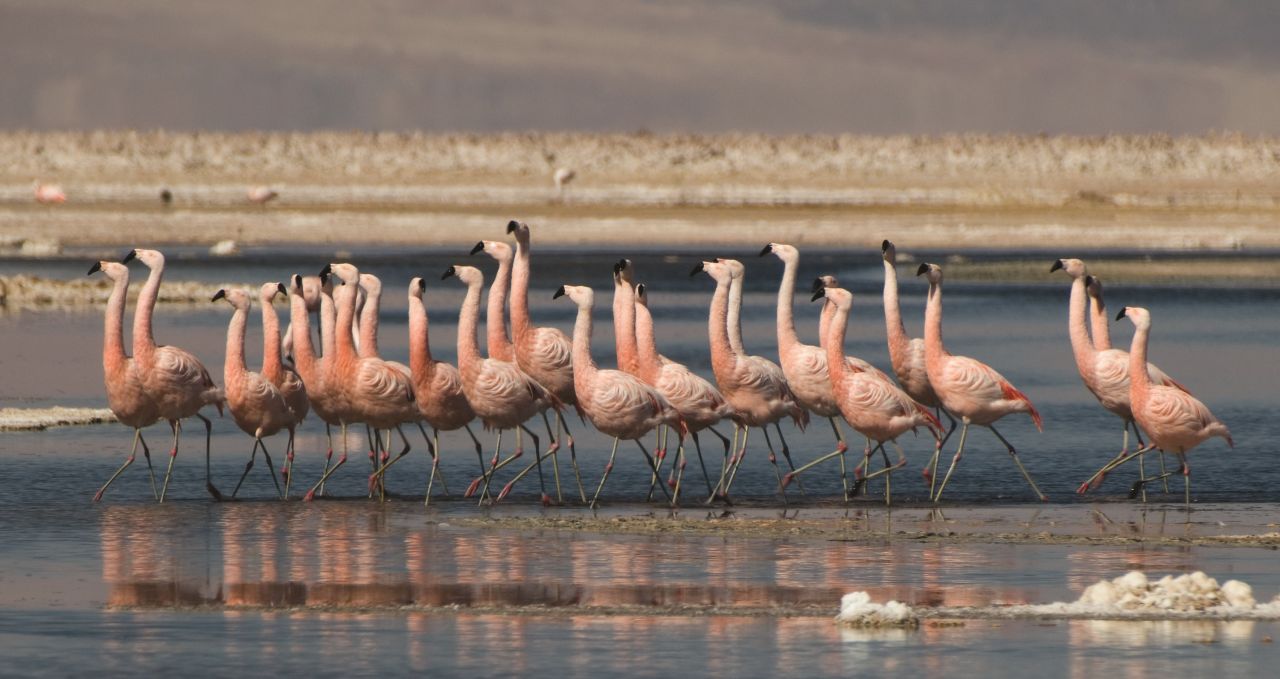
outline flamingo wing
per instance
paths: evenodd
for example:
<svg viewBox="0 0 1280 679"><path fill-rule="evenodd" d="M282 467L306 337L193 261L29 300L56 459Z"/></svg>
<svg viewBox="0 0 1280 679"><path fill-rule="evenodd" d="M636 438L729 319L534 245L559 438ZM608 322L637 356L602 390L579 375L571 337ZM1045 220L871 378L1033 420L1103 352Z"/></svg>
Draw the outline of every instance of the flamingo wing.
<svg viewBox="0 0 1280 679"><path fill-rule="evenodd" d="M567 336L558 329L545 327L536 329L532 346L532 359L535 364L549 369L556 368L565 368L571 366L571 353L572 345Z"/></svg>
<svg viewBox="0 0 1280 679"><path fill-rule="evenodd" d="M943 379L951 390L963 391L974 401L991 403L1003 400L1025 403L1029 413L1038 429L1042 429L1042 418L1027 396L990 366L971 358L962 356L949 356L946 361L943 370Z"/></svg>

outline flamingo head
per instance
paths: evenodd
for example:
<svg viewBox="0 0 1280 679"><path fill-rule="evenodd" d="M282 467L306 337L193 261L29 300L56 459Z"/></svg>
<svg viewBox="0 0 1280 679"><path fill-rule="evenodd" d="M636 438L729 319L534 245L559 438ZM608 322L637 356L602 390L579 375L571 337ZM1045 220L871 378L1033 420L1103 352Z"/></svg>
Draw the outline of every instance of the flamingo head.
<svg viewBox="0 0 1280 679"><path fill-rule="evenodd" d="M1089 274L1083 260L1067 258L1055 260L1050 269L1051 273L1059 270L1063 270L1074 279L1081 278Z"/></svg>
<svg viewBox="0 0 1280 679"><path fill-rule="evenodd" d="M647 308L647 286L642 283L636 286L635 295L635 299L636 303Z"/></svg>
<svg viewBox="0 0 1280 679"><path fill-rule="evenodd" d="M634 266L630 259L623 258L617 261L613 266L613 272L616 280L629 284L633 284L634 274Z"/></svg>
<svg viewBox="0 0 1280 679"><path fill-rule="evenodd" d="M886 239L883 240L881 245L882 253L882 260L891 264L896 264L896 246L890 241Z"/></svg>
<svg viewBox="0 0 1280 679"><path fill-rule="evenodd" d="M1103 289L1101 281L1097 276L1091 275L1087 275L1085 278L1085 282L1086 290L1090 297L1094 298L1101 301L1102 297Z"/></svg>
<svg viewBox="0 0 1280 679"><path fill-rule="evenodd" d="M924 275L930 283L935 285L942 283L942 270L940 266L930 263L922 263L917 270L917 276Z"/></svg>
<svg viewBox="0 0 1280 679"><path fill-rule="evenodd" d="M411 299L422 299L425 293L426 285L424 277L415 277L411 279L408 288L408 297Z"/></svg>
<svg viewBox="0 0 1280 679"><path fill-rule="evenodd" d="M506 233L515 235L517 242L526 244L529 242L530 232L528 225L526 223L514 220L510 220L507 226Z"/></svg>
<svg viewBox="0 0 1280 679"><path fill-rule="evenodd" d="M716 260L725 266L733 279L743 279L745 275L745 267L739 260L720 258Z"/></svg>
<svg viewBox="0 0 1280 679"><path fill-rule="evenodd" d="M276 295L287 296L287 290L283 284L279 282L269 282L262 285L260 289L259 299L264 306L270 306L275 299Z"/></svg>
<svg viewBox="0 0 1280 679"><path fill-rule="evenodd" d="M165 262L163 254L156 250L144 249L133 249L122 258L121 263L126 264L134 259L136 259L141 262L150 269L155 269L163 266Z"/></svg>
<svg viewBox="0 0 1280 679"><path fill-rule="evenodd" d="M1138 329L1149 329L1151 325L1150 313L1147 309L1140 307L1123 307L1116 317L1117 321L1127 316L1134 324Z"/></svg>
<svg viewBox="0 0 1280 679"><path fill-rule="evenodd" d="M321 271L321 275L329 274L331 278L336 278L344 285L358 284L360 281L360 272L355 266L349 263L330 263L325 269Z"/></svg>
<svg viewBox="0 0 1280 679"><path fill-rule="evenodd" d="M382 285L381 281L376 275L365 273L361 273L359 277L359 282L361 289L365 292L366 296L375 297L381 295Z"/></svg>
<svg viewBox="0 0 1280 679"><path fill-rule="evenodd" d="M251 301L249 293L245 290L240 288L233 288L229 289L219 289L213 296L211 301L226 300L234 309L247 311L251 305Z"/></svg>
<svg viewBox="0 0 1280 679"><path fill-rule="evenodd" d="M308 310L314 310L319 309L320 297L323 293L323 284L318 276L295 276L296 279L300 279L299 287Z"/></svg>
<svg viewBox="0 0 1280 679"><path fill-rule="evenodd" d="M553 299L564 296L569 298L580 308L591 309L594 303L594 292L591 288L586 286L562 285L553 295Z"/></svg>
<svg viewBox="0 0 1280 679"><path fill-rule="evenodd" d="M827 287L839 287L838 279L832 275L823 275L815 278L811 287L811 292L816 293ZM819 297L815 296L813 300L815 300Z"/></svg>
<svg viewBox="0 0 1280 679"><path fill-rule="evenodd" d="M848 311L851 307L853 297L851 292L837 286L831 286L815 292L811 301L816 301L821 298L825 297L828 301L835 305L837 309L844 311Z"/></svg>
<svg viewBox="0 0 1280 679"><path fill-rule="evenodd" d="M510 262L513 258L514 252L510 245L506 243L498 241L488 241L482 240L475 245L470 252L471 256L482 251L489 255L494 259L500 262Z"/></svg>
<svg viewBox="0 0 1280 679"><path fill-rule="evenodd" d="M483 273L478 269L474 267L463 265L456 265L448 268L442 276L442 280L452 277L456 277L463 283L469 287L474 285L479 286L483 285Z"/></svg>
<svg viewBox="0 0 1280 679"><path fill-rule="evenodd" d="M798 250L794 247L788 244L778 243L768 243L758 255L762 257L768 254L772 253L785 263L791 263L798 262L799 256Z"/></svg>
<svg viewBox="0 0 1280 679"><path fill-rule="evenodd" d="M732 275L728 267L721 261L704 261L694 267L690 274L692 277L698 273L704 272L711 276L718 284L725 285L731 282Z"/></svg>
<svg viewBox="0 0 1280 679"><path fill-rule="evenodd" d="M91 275L101 272L109 279L113 281L117 281L123 279L128 281L128 267L118 262L100 261L93 264L89 270L87 275Z"/></svg>

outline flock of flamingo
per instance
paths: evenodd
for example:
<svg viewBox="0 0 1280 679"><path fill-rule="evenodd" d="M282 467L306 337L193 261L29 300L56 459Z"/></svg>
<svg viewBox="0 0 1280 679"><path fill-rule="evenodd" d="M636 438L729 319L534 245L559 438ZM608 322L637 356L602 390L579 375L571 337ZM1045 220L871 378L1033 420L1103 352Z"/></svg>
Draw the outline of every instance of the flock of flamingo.
<svg viewBox="0 0 1280 679"><path fill-rule="evenodd" d="M530 229L515 220L506 225L516 244L482 240L470 254L484 252L499 262L488 296L486 345L482 353L478 329L484 275L477 267L457 265L443 273L467 286L459 317L456 366L432 358L423 277L409 281L409 366L381 358L377 347L381 280L347 263L331 263L317 276L294 275L288 283L265 283L258 292L265 342L262 368L254 373L245 365L244 342L253 295L244 289L219 290L212 298L232 306L222 389L193 354L154 340L151 319L165 268L159 251L134 249L120 262L97 262L88 273L101 272L115 283L106 309L103 363L108 403L119 420L135 430L131 454L94 496L97 502L143 447L155 499L165 499L185 419L197 417L206 427L206 491L222 500L210 472L211 421L199 412L207 406L228 409L237 425L253 438L253 449L231 497L235 497L261 449L280 497L287 500L294 475L295 430L311 411L325 423L329 444L323 472L303 498L324 495L326 481L348 461L348 427L364 424L370 451L369 495L385 498L385 474L412 449L402 426L418 426L432 462L424 501L430 502L439 471L440 431L465 430L475 449L480 473L465 491L482 503L499 501L536 468L544 504L552 503L541 463L550 458L556 502L563 502L557 453L567 447L579 501L596 506L613 466L620 441L634 441L651 471L647 500L659 489L674 507L684 485L687 440L692 440L709 502L726 501L744 461L752 428L763 434L781 500L804 471L836 458L846 503L873 478L884 476L884 502L890 503L892 474L908 462L896 440L907 431L926 430L933 439L932 458L924 468L932 501L939 501L964 451L970 425L986 427L998 438L1038 499L1046 499L995 422L1008 415L1025 412L1040 429L1041 417L1026 395L984 362L949 353L942 339L942 268L926 262L917 269L929 282L923 339L908 336L899 309L895 246L883 241L884 307L892 376L843 350L852 297L831 275L814 280L812 301L824 300L817 347L799 342L792 315L800 253L790 245L770 242L760 254L776 256L784 264L777 305L778 362L745 353L740 322L745 266L733 259L700 262L690 275L707 274L715 283L708 325L714 384L659 353L646 291L629 259L613 264L616 370L597 366L591 351L594 293L591 287L564 284L553 295L571 300L578 310L572 333L532 324L529 313ZM1141 469L1130 496L1145 495L1145 485L1181 473L1190 503L1189 450L1215 435L1233 444L1228 429L1182 386L1146 360L1151 318L1148 310L1128 306L1119 313L1137 326L1129 353L1111 347L1100 281L1076 258L1053 263L1072 278L1069 313L1071 347L1082 379L1100 403L1125 423L1122 450L1077 489L1084 494L1120 465L1137 458ZM564 413L569 407L613 440L609 460L589 501ZM833 451L797 468L778 423L788 417L803 429L812 415L828 419L835 440ZM160 420L169 422L174 438L162 486L158 487L142 430ZM126 354L122 332L132 259L150 269L133 317L133 357ZM867 441L850 480L846 464L847 444L837 416ZM724 446L717 476L709 472L698 438L702 431L712 432ZM496 474L523 454L525 436L533 442L534 459L494 492ZM263 439L283 431L289 434L283 466L278 476ZM938 458L960 422L960 441L940 484L937 479ZM490 460L470 424L477 419L497 436ZM290 301L290 324L283 339L273 301L279 295ZM1148 478L1140 460L1153 449L1161 452L1162 473ZM527 422L540 417L549 439L546 451ZM517 439L510 455L502 458L502 438L509 430ZM341 454L334 463L332 428L340 428ZM319 345L312 342L311 313L319 312ZM675 454L665 480L662 468L674 436ZM1163 454L1176 455L1179 467L1165 471ZM715 429L725 419L734 426L731 438ZM652 453L640 439L656 435ZM891 461L884 445L893 444L898 459ZM885 465L870 471L876 451ZM393 433L403 444L393 456ZM1130 451L1131 428L1139 445Z"/></svg>

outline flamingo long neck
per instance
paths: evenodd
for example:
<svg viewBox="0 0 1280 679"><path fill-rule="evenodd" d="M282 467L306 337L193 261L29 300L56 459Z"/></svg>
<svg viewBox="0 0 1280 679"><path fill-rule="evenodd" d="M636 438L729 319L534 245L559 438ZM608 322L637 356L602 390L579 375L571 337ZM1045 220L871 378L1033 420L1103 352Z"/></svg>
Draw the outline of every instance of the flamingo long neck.
<svg viewBox="0 0 1280 679"><path fill-rule="evenodd" d="M339 296L335 301L336 311L334 334L334 361L329 365L334 366L340 362L350 362L356 358L356 350L353 339L353 328L358 284L354 283L347 283L334 293Z"/></svg>
<svg viewBox="0 0 1280 679"><path fill-rule="evenodd" d="M105 315L103 355L104 367L110 372L123 366L128 359L124 348L123 337L123 320L129 282L127 270L115 280L108 302Z"/></svg>
<svg viewBox="0 0 1280 679"><path fill-rule="evenodd" d="M846 335L849 311L840 309L834 304L828 302L827 306L832 308L824 347L827 358L828 369L833 389L837 395L841 392L849 370L845 357L843 346Z"/></svg>
<svg viewBox="0 0 1280 679"><path fill-rule="evenodd" d="M530 327L528 300L528 291L530 279L530 260L529 243L527 235L523 237L518 230L516 236L516 251L512 271L512 277L510 297L510 310L512 335L517 343L521 343L528 332Z"/></svg>
<svg viewBox="0 0 1280 679"><path fill-rule="evenodd" d="M827 335L830 329L830 323L835 307L830 301L824 301L820 314L819 321L819 347L825 349L828 341Z"/></svg>
<svg viewBox="0 0 1280 679"><path fill-rule="evenodd" d="M460 312L457 339L457 350L459 367L468 366L473 366L481 360L477 331L482 283L478 282L474 284L469 284Z"/></svg>
<svg viewBox="0 0 1280 679"><path fill-rule="evenodd" d="M335 351L336 321L336 303L332 295L322 293L320 298L319 311L321 354L328 357Z"/></svg>
<svg viewBox="0 0 1280 679"><path fill-rule="evenodd" d="M637 303L634 307L635 313L635 334L636 338L638 367L643 380L651 384L656 383L658 375L661 369L661 363L656 345L653 323L651 314L647 307Z"/></svg>
<svg viewBox="0 0 1280 679"><path fill-rule="evenodd" d="M943 342L942 331L942 314L941 287L940 283L931 283L929 287L926 309L925 328L925 335L926 363L930 372L934 370L933 366L940 360L947 355Z"/></svg>
<svg viewBox="0 0 1280 679"><path fill-rule="evenodd" d="M262 311L263 335L264 348L261 374L268 380L274 384L279 384L283 379L283 369L281 361L281 342L278 317L270 299L261 299Z"/></svg>
<svg viewBox="0 0 1280 679"><path fill-rule="evenodd" d="M784 261L784 270L779 289L777 305L777 341L780 355L786 354L799 343L794 323L793 310L794 292L798 266L798 258L789 258Z"/></svg>
<svg viewBox="0 0 1280 679"><path fill-rule="evenodd" d="M1133 410L1137 411L1140 403L1145 402L1151 384L1149 374L1147 370L1147 359L1149 335L1149 324L1146 328L1141 326L1136 327L1131 346L1129 357L1130 399Z"/></svg>
<svg viewBox="0 0 1280 679"><path fill-rule="evenodd" d="M710 348L713 370L722 384L726 376L730 375L738 358L739 353L735 351L731 344L727 328L727 314L729 291L730 285L718 283L712 299L709 316L709 330Z"/></svg>
<svg viewBox="0 0 1280 679"><path fill-rule="evenodd" d="M639 376L641 370L637 342L636 318L637 314L633 287L624 280L618 279L615 283L613 303L613 316L618 369L630 374Z"/></svg>
<svg viewBox="0 0 1280 679"><path fill-rule="evenodd" d="M593 331L592 310L591 305L579 305L573 331L572 344L572 355L575 390L577 394L590 394L589 386L595 378L598 369L591 355L591 336Z"/></svg>
<svg viewBox="0 0 1280 679"><path fill-rule="evenodd" d="M310 320L304 297L299 294L290 294L291 334L293 338L293 348L294 363L305 382L311 381L315 378L316 357L310 333Z"/></svg>
<svg viewBox="0 0 1280 679"><path fill-rule="evenodd" d="M409 297L409 367L417 383L430 382L430 376L434 368L434 361L430 351L429 340L429 323L424 301L417 294Z"/></svg>
<svg viewBox="0 0 1280 679"><path fill-rule="evenodd" d="M910 343L910 339L907 334L900 313L899 289L895 263L884 260L885 278L883 297L888 345L892 364L896 366L904 364L907 359L906 355Z"/></svg>
<svg viewBox="0 0 1280 679"><path fill-rule="evenodd" d="M1110 320L1108 316L1103 298L1100 292L1097 296L1089 295L1090 315L1090 323L1093 347L1098 351L1104 351L1112 348L1109 330Z"/></svg>
<svg viewBox="0 0 1280 679"><path fill-rule="evenodd" d="M163 277L163 264L151 269L147 280L140 292L136 305L132 332L135 358L148 363L156 347L152 329L152 314L158 298L158 293Z"/></svg>
<svg viewBox="0 0 1280 679"><path fill-rule="evenodd" d="M359 357L364 358L377 358L379 354L377 342L381 292L381 287L374 287L373 289L366 291L363 307L360 312L359 329Z"/></svg>
<svg viewBox="0 0 1280 679"><path fill-rule="evenodd" d="M1072 282L1069 303L1069 335L1075 361L1081 375L1089 374L1092 369L1092 361L1097 350L1091 345L1085 318L1088 303L1086 299L1087 295L1083 277L1076 277Z"/></svg>
<svg viewBox="0 0 1280 679"><path fill-rule="evenodd" d="M228 326L226 345L224 372L224 382L229 390L241 380L246 370L244 352L244 347L248 309L236 307Z"/></svg>
<svg viewBox="0 0 1280 679"><path fill-rule="evenodd" d="M742 277L736 277L731 279L727 309L726 322L729 343L735 353L741 355L746 354L742 340L740 312L742 304L744 282Z"/></svg>
<svg viewBox="0 0 1280 679"><path fill-rule="evenodd" d="M512 279L512 260L509 256L499 260L499 267L495 278L489 290L487 310L487 350L491 358L507 361L513 360L513 347L508 335L506 320L506 302Z"/></svg>

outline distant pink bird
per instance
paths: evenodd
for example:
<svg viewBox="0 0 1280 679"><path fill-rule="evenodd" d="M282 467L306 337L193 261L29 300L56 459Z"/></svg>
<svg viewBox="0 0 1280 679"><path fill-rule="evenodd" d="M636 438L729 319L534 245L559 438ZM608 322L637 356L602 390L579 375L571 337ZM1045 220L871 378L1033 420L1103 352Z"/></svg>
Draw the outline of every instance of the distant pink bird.
<svg viewBox="0 0 1280 679"><path fill-rule="evenodd" d="M1059 259L1054 262L1049 272L1064 270L1072 279L1068 313L1070 343L1078 371L1084 384L1104 408L1124 421L1124 434L1121 452L1112 461L1125 457L1129 451L1129 430L1132 426L1140 450L1146 451L1152 449L1144 443L1133 418L1129 402L1129 356L1125 351L1111 348L1106 320L1092 324L1095 336L1091 342L1086 322L1087 291L1089 275L1085 263L1078 259ZM1147 368L1152 380L1159 384L1183 388L1152 363ZM1095 479L1100 483L1105 474L1100 471L1079 487L1077 493L1087 492L1094 484ZM1099 296L1095 301L1095 306L1102 307L1099 289ZM1099 341L1105 342L1107 346L1099 348ZM1140 472L1140 478L1146 475Z"/></svg>
<svg viewBox="0 0 1280 679"><path fill-rule="evenodd" d="M253 465L257 450L261 447L278 494L283 500L283 492L276 478L274 466L262 438L293 426L293 414L279 389L260 373L249 371L246 366L244 351L247 317L252 303L249 293L241 289L219 289L212 298L214 302L225 299L234 309L228 329L224 373L224 386L228 406L237 425L254 438L254 444L242 475L232 494L233 499Z"/></svg>
<svg viewBox="0 0 1280 679"><path fill-rule="evenodd" d="M39 203L46 204L60 204L66 202L67 198L66 194L60 186L56 184L47 184L36 182L33 185L33 192L35 200Z"/></svg>
<svg viewBox="0 0 1280 679"><path fill-rule="evenodd" d="M709 313L709 335L713 371L719 388L734 411L735 430L734 443L738 442L738 431L742 431L742 444L727 460L710 501L718 494L727 497L738 467L745 456L749 427L763 428L789 415L800 427L808 423L808 414L796 400L787 383L780 367L762 357L747 355L742 348L738 318L741 296L740 286L734 300L730 299L732 287L741 284L741 276L733 273L741 264L732 259L713 262L703 262L692 270L693 276L701 271L709 274L717 284ZM772 444L766 431L766 442L770 451L769 457L785 501L785 493Z"/></svg>
<svg viewBox="0 0 1280 679"><path fill-rule="evenodd" d="M282 283L265 283L259 290L259 300L262 307L263 338L264 346L261 374L281 393L288 407L292 424L287 428L289 435L286 453L286 460L282 475L285 479L284 498L288 498L291 484L295 453L296 429L305 419L310 409L310 403L305 385L301 377L293 368L285 366L282 361L279 319L273 305L276 295L288 297L288 291Z"/></svg>
<svg viewBox="0 0 1280 679"><path fill-rule="evenodd" d="M122 265L136 258L150 269L150 274L138 297L133 326L134 361L142 378L145 391L155 403L160 417L169 422L175 436L159 501L164 501L180 439L181 420L194 416L204 423L206 430L206 490L218 500L222 497L212 483L210 467L211 422L198 412L207 405L214 405L221 415L224 397L201 362L188 352L172 346L157 345L154 339L151 320L164 272L165 257L157 250L133 249L124 257Z"/></svg>
<svg viewBox="0 0 1280 679"><path fill-rule="evenodd" d="M941 435L942 425L936 417L882 374L860 370L845 360L843 347L853 294L839 287L825 287L814 294L814 300L825 296L835 307L829 325L825 351L830 371L833 394L840 412L854 429L883 448L884 442L893 442L898 451L899 467L906 463L905 455L896 440L901 434L925 426L936 439ZM890 486L886 484L885 501L890 503ZM863 456L869 458L872 452L869 445Z"/></svg>
<svg viewBox="0 0 1280 679"><path fill-rule="evenodd" d="M594 292L590 287L565 285L559 288L553 297L568 296L578 307L573 336L574 381L577 406L600 432L613 437L612 452L590 505L594 507L612 469L619 441L626 438L636 443L655 475L659 473L656 463L639 439L662 424L678 428L681 438L688 432L684 420L659 392L635 376L619 370L599 370L590 353ZM671 496L662 484L663 495Z"/></svg>
<svg viewBox="0 0 1280 679"><path fill-rule="evenodd" d="M265 186L252 186L247 191L247 197L250 202L262 205L278 197L278 192Z"/></svg>
<svg viewBox="0 0 1280 679"><path fill-rule="evenodd" d="M528 296L531 273L530 260L531 244L529 227L526 223L510 220L506 232L515 236L516 247L510 295L510 310L511 330L517 366L544 387L564 405L573 405L575 401L571 343L567 335L557 328L532 326L529 312ZM582 501L586 500L577 463L574 440L561 411L557 410L554 435L545 412L541 413L551 442L548 450L561 448L560 431L564 433L564 443L568 446L572 465Z"/></svg>
<svg viewBox="0 0 1280 679"><path fill-rule="evenodd" d="M481 356L478 341L478 321L483 275L480 270L469 266L453 266L446 270L442 278L456 277L467 286L467 293L460 311L457 346L459 368L467 400L486 428L498 430L497 445L491 466L496 466L499 455L503 430L521 428L528 419L550 407L559 408L560 404L557 398L514 363ZM491 481L491 475L481 474L484 486L480 496L483 501ZM535 442L535 457L539 456L538 438L526 429ZM521 455L519 439L513 459ZM542 501L549 504L550 499L544 492Z"/></svg>
<svg viewBox="0 0 1280 679"><path fill-rule="evenodd" d="M144 383L135 361L125 353L123 338L123 320L129 283L129 270L124 264L100 260L89 269L89 276L100 271L113 281L113 288L108 300L105 317L103 357L104 379L109 407L120 422L135 429L134 442L129 456L94 496L94 502L100 501L107 488L134 461L138 444L142 444L150 475L153 497L159 497L149 450L142 436L142 429L155 423L159 418L158 407L146 393Z"/></svg>
<svg viewBox="0 0 1280 679"><path fill-rule="evenodd" d="M712 384L683 365L662 357L657 351L653 322L648 306L647 290L645 284L636 285L635 307L635 328L641 379L658 390L683 417L696 448L709 496L713 492L701 453L698 431L709 430L721 440L726 458L732 443L712 426L733 415L733 410L724 397ZM672 503L678 502L680 485L684 467L684 455L682 451Z"/></svg>
<svg viewBox="0 0 1280 679"><path fill-rule="evenodd" d="M954 432L957 424L955 418L943 408L940 400L930 384L926 366L924 338L911 338L907 333L901 317L896 264L896 246L887 239L882 241L882 257L885 275L883 295L888 347L892 369L900 385L907 394L924 406L934 408L934 414L940 421L945 416L948 422L948 430L935 446L934 454L924 470L924 475L930 480L930 491L932 496L936 479L936 469L940 452Z"/></svg>
<svg viewBox="0 0 1280 679"><path fill-rule="evenodd" d="M1179 471L1184 477L1184 497L1188 509L1190 505L1190 472L1185 453L1212 437L1222 437L1232 449L1234 443L1228 428L1214 416L1205 405L1182 389L1153 383L1147 370L1147 355L1151 322L1149 310L1138 307L1124 307L1117 316L1117 320L1127 316L1136 327L1129 354L1130 364L1130 402L1134 419L1150 438L1152 445L1177 456L1181 464ZM1130 496L1135 496L1143 484L1166 477L1174 472L1168 472L1157 477L1136 481Z"/></svg>
<svg viewBox="0 0 1280 679"><path fill-rule="evenodd" d="M1039 499L1047 501L1018 458L1016 450L994 427L993 423L1006 415L1014 413L1029 413L1038 430L1042 430L1042 419L1028 397L992 368L972 358L952 355L944 347L942 335L942 268L934 264L924 263L919 267L917 275L926 275L929 282L925 327L926 364L929 382L946 410L961 418L962 425L960 442L947 473L933 498L934 502L939 501L950 477L962 455L969 425L974 424L985 426L1005 445L1010 456Z"/></svg>

